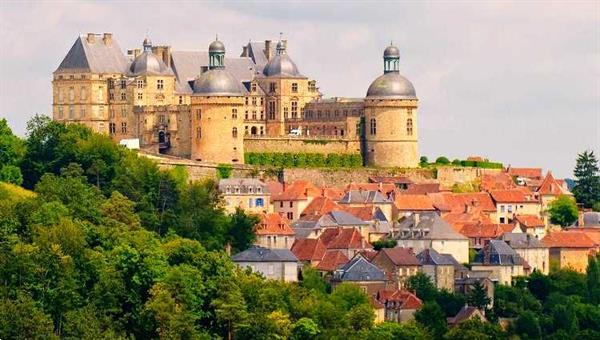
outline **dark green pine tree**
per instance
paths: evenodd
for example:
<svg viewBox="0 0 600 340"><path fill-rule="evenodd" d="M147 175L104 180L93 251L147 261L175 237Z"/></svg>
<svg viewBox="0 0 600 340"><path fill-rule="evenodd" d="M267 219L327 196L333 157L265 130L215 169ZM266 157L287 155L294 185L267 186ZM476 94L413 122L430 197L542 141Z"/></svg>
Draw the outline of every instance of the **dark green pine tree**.
<svg viewBox="0 0 600 340"><path fill-rule="evenodd" d="M582 204L587 208L591 208L595 203L600 202L600 171L597 159L593 151L584 151L583 153L579 154L576 162L576 166L574 170L574 174L576 178L573 193L578 203Z"/></svg>
<svg viewBox="0 0 600 340"><path fill-rule="evenodd" d="M487 307L491 300L487 295L484 286L478 281L476 281L471 290L467 294L466 299L468 304L481 310L483 310Z"/></svg>
<svg viewBox="0 0 600 340"><path fill-rule="evenodd" d="M589 297L590 302L594 304L600 304L600 264L597 257L591 256L589 259L586 273L587 285Z"/></svg>

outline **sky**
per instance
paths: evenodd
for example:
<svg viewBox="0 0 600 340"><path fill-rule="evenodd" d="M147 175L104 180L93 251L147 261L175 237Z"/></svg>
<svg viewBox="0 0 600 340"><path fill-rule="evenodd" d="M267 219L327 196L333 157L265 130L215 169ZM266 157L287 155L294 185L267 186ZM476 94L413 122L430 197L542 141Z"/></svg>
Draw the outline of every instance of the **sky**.
<svg viewBox="0 0 600 340"><path fill-rule="evenodd" d="M364 97L369 84L382 72L382 51L392 41L401 51L400 70L415 86L420 103L418 121L420 153L432 159L442 155L452 159L478 155L516 167L539 167L552 171L558 177L571 177L577 153L590 149L600 156L600 1L445 1L359 2L355 1L243 2L106 1L102 2L15 2L4 0L0 5L0 118L6 118L16 134L25 135L27 120L36 113L47 114L51 112L51 76L80 34L111 32L123 50L141 47L141 43L147 33L155 44L171 45L174 50L206 50L216 34L226 44L228 56L238 56L247 40L278 39L280 31L288 42L288 53L304 75L316 80L324 97Z"/></svg>

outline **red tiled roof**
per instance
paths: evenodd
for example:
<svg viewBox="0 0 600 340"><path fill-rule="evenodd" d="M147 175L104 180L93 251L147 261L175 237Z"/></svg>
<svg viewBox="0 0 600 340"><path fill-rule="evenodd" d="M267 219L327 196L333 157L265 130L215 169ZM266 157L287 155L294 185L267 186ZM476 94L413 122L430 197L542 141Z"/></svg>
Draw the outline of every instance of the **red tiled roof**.
<svg viewBox="0 0 600 340"><path fill-rule="evenodd" d="M316 197L321 196L321 189L320 189L311 183L307 181L297 181L290 184L285 184L284 191L278 194L272 195L272 201L284 201L305 200L311 197Z"/></svg>
<svg viewBox="0 0 600 340"><path fill-rule="evenodd" d="M322 190L321 195L334 201L338 201L344 196L345 192L342 190L336 188L328 187L323 187Z"/></svg>
<svg viewBox="0 0 600 340"><path fill-rule="evenodd" d="M358 252L362 255L362 256L370 262L372 261L374 257L378 254L378 251L366 249Z"/></svg>
<svg viewBox="0 0 600 340"><path fill-rule="evenodd" d="M340 210L341 208L339 205L329 198L321 196L313 199L309 205L304 209L300 215L300 220L311 221L316 221L322 216L334 210Z"/></svg>
<svg viewBox="0 0 600 340"><path fill-rule="evenodd" d="M399 266L416 265L420 265L420 263L411 249L399 247L393 248L384 248L380 250L380 253L386 256L391 260L394 265Z"/></svg>
<svg viewBox="0 0 600 340"><path fill-rule="evenodd" d="M511 232L516 227L512 224L493 224L491 223L487 224L479 223L477 224L466 224L460 231L461 234L467 237L472 238L496 238L503 235L504 233Z"/></svg>
<svg viewBox="0 0 600 340"><path fill-rule="evenodd" d="M438 193L427 194L432 200L434 207L440 211L455 212L461 212L465 211L465 207L471 206L472 207L476 207L480 209L484 212L496 212L496 207L490 196L487 192L469 193L457 193L442 192Z"/></svg>
<svg viewBox="0 0 600 340"><path fill-rule="evenodd" d="M352 206L343 205L340 210L344 211L358 218L363 221L371 221L374 219L373 214L373 205L369 205L350 207Z"/></svg>
<svg viewBox="0 0 600 340"><path fill-rule="evenodd" d="M323 258L315 268L321 271L332 271L336 270L339 266L344 264L349 261L348 257L342 252L338 250L334 250L332 251L328 251Z"/></svg>
<svg viewBox="0 0 600 340"><path fill-rule="evenodd" d="M545 226L544 222L537 216L533 215L516 215L515 218L518 222L527 228L532 228L541 227Z"/></svg>
<svg viewBox="0 0 600 340"><path fill-rule="evenodd" d="M480 209L476 208L472 208L470 211L466 212L446 213L442 218L452 226L455 231L459 232L465 225L469 224L486 223L490 223L492 222L488 215L484 214Z"/></svg>
<svg viewBox="0 0 600 340"><path fill-rule="evenodd" d="M323 231L319 238L328 249L358 249L373 248L362 236L359 231L355 228L343 228L328 228Z"/></svg>
<svg viewBox="0 0 600 340"><path fill-rule="evenodd" d="M409 178L405 177L399 177L379 176L370 176L369 178L369 182L376 183L388 183L397 184L395 183L402 184L409 184L413 183Z"/></svg>
<svg viewBox="0 0 600 340"><path fill-rule="evenodd" d="M497 190L505 190L515 188L516 186L511 176L504 172L501 172L496 174L485 174L481 179L481 188L486 191Z"/></svg>
<svg viewBox="0 0 600 340"><path fill-rule="evenodd" d="M480 156L470 156L467 158L467 162L468 161L483 162L485 160Z"/></svg>
<svg viewBox="0 0 600 340"><path fill-rule="evenodd" d="M579 232L575 231L555 231L557 232L552 232L546 235L541 241L544 246L551 248L594 248L598 245L584 233Z"/></svg>
<svg viewBox="0 0 600 340"><path fill-rule="evenodd" d="M323 242L319 239L296 239L292 246L291 250L297 258L301 261L320 261L323 257L327 250Z"/></svg>
<svg viewBox="0 0 600 340"><path fill-rule="evenodd" d="M565 194L569 194L569 192L563 189L562 185L555 179L549 170L546 176L537 191L538 192L543 195L551 195L556 196Z"/></svg>
<svg viewBox="0 0 600 340"><path fill-rule="evenodd" d="M269 181L265 182L266 185L269 190L269 193L273 196L280 194L283 192L283 184L277 181Z"/></svg>
<svg viewBox="0 0 600 340"><path fill-rule="evenodd" d="M409 185L407 190L402 191L402 193L409 194L420 194L435 193L440 192L440 183L415 183Z"/></svg>
<svg viewBox="0 0 600 340"><path fill-rule="evenodd" d="M295 234L292 228L290 227L289 222L286 218L277 213L269 213L267 214L261 214L261 220L257 226L255 233L258 235L293 235Z"/></svg>
<svg viewBox="0 0 600 340"><path fill-rule="evenodd" d="M406 211L433 211L435 210L432 199L429 196L425 195L399 194L401 195L396 195L394 203L399 210Z"/></svg>
<svg viewBox="0 0 600 340"><path fill-rule="evenodd" d="M422 305L422 301L414 294L408 291L398 290L390 290L382 289L377 292L377 300L383 303L390 301L400 302L400 309L419 309Z"/></svg>
<svg viewBox="0 0 600 340"><path fill-rule="evenodd" d="M490 193L494 201L501 203L535 203L539 201L532 194L528 195L521 189L513 189L511 190L499 190L491 191Z"/></svg>
<svg viewBox="0 0 600 340"><path fill-rule="evenodd" d="M516 176L521 177L532 179L541 179L542 177L542 169L540 168L509 168L508 170L508 174L512 176Z"/></svg>

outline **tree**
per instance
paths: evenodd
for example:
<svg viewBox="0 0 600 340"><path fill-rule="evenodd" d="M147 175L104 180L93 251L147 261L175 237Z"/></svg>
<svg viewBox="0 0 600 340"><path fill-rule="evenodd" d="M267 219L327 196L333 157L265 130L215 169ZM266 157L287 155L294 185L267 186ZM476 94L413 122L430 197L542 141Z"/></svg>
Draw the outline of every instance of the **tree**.
<svg viewBox="0 0 600 340"><path fill-rule="evenodd" d="M538 320L536 316L533 312L526 310L521 313L517 318L514 323L514 329L516 334L520 336L521 339L540 339L542 334L541 328Z"/></svg>
<svg viewBox="0 0 600 340"><path fill-rule="evenodd" d="M484 310L489 305L491 301L487 294L486 290L480 281L476 281L471 290L467 294L466 300L468 304L481 310Z"/></svg>
<svg viewBox="0 0 600 340"><path fill-rule="evenodd" d="M301 286L305 288L318 294L326 294L329 288L327 283L319 273L319 272L309 266L305 266L302 270L302 277Z"/></svg>
<svg viewBox="0 0 600 340"><path fill-rule="evenodd" d="M437 158L436 161L437 164L442 164L447 165L445 164L450 164L450 162L448 158L444 156L441 156Z"/></svg>
<svg viewBox="0 0 600 340"><path fill-rule="evenodd" d="M589 301L593 304L597 305L600 304L600 264L597 256L590 256L588 260L588 264L586 272L587 289L589 296Z"/></svg>
<svg viewBox="0 0 600 340"><path fill-rule="evenodd" d="M372 242L372 245L375 250L380 250L383 248L393 248L397 245L397 241L395 239L391 238L384 238L379 240Z"/></svg>
<svg viewBox="0 0 600 340"><path fill-rule="evenodd" d="M226 233L227 239L231 246L234 253L248 249L254 242L256 238L255 229L257 225L260 221L260 217L257 215L246 214L243 209L238 207L235 212L231 216L231 220L230 225Z"/></svg>
<svg viewBox="0 0 600 340"><path fill-rule="evenodd" d="M0 181L12 183L17 185L21 185L23 181L23 177L19 167L25 152L25 146L23 140L13 134L5 118L0 119Z"/></svg>
<svg viewBox="0 0 600 340"><path fill-rule="evenodd" d="M420 157L420 161L419 165L422 167L424 167L428 165L428 158L426 156L422 156Z"/></svg>
<svg viewBox="0 0 600 340"><path fill-rule="evenodd" d="M444 336L444 339L451 340L473 340L496 339L507 339L506 335L499 326L482 320L478 318L474 318L462 322L448 331Z"/></svg>
<svg viewBox="0 0 600 340"><path fill-rule="evenodd" d="M573 193L577 201L582 204L586 208L591 208L595 203L600 202L600 171L597 159L593 151L585 151L578 155L574 172L575 178L575 185L573 189Z"/></svg>
<svg viewBox="0 0 600 340"><path fill-rule="evenodd" d="M565 227L570 225L577 221L578 215L578 211L577 207L575 203L569 196L565 195L561 195L549 204L550 221L555 224Z"/></svg>
<svg viewBox="0 0 600 340"><path fill-rule="evenodd" d="M20 168L14 165L7 164L0 167L0 181L5 182L11 183L17 185L21 185L23 182L23 177Z"/></svg>
<svg viewBox="0 0 600 340"><path fill-rule="evenodd" d="M59 339L52 333L53 327L51 318L41 310L39 304L34 301L31 297L20 293L16 300L4 299L0 299L0 338L5 339L42 339L46 338L55 339Z"/></svg>
<svg viewBox="0 0 600 340"><path fill-rule="evenodd" d="M224 282L217 298L212 301L211 306L214 308L217 320L225 326L227 337L229 340L233 339L236 330L245 325L249 315L246 309L245 301L238 287L233 282L227 281L229 282Z"/></svg>
<svg viewBox="0 0 600 340"><path fill-rule="evenodd" d="M408 278L407 283L408 288L416 293L417 296L424 301L434 301L436 296L437 290L435 286L431 280L429 276L422 272L418 272L418 273Z"/></svg>
<svg viewBox="0 0 600 340"><path fill-rule="evenodd" d="M365 329L370 329L373 325L374 320L375 316L373 309L370 304L366 303L367 304L360 304L355 306L347 313L347 317L351 328L355 331L359 331Z"/></svg>
<svg viewBox="0 0 600 340"><path fill-rule="evenodd" d="M320 332L318 325L311 319L304 316L294 323L292 329L291 340L308 340L315 339Z"/></svg>
<svg viewBox="0 0 600 340"><path fill-rule="evenodd" d="M384 322L377 325L366 332L364 332L363 338L370 340L394 340L398 339L417 340L428 340L432 338L425 330L416 323L401 324L393 322Z"/></svg>
<svg viewBox="0 0 600 340"><path fill-rule="evenodd" d="M446 331L447 327L446 316L440 306L434 301L426 302L414 315L415 321L417 322L427 329L436 338L441 338Z"/></svg>

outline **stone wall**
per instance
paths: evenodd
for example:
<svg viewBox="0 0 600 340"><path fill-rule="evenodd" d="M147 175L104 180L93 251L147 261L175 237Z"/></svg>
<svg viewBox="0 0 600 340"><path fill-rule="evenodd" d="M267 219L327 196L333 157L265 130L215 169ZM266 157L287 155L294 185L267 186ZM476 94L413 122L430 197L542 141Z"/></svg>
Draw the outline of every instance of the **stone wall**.
<svg viewBox="0 0 600 340"><path fill-rule="evenodd" d="M360 154L360 140L356 139L328 138L320 137L246 137L244 140L244 146L245 152L278 152L283 153L287 152L292 153L319 153L328 154L332 153L343 154Z"/></svg>

